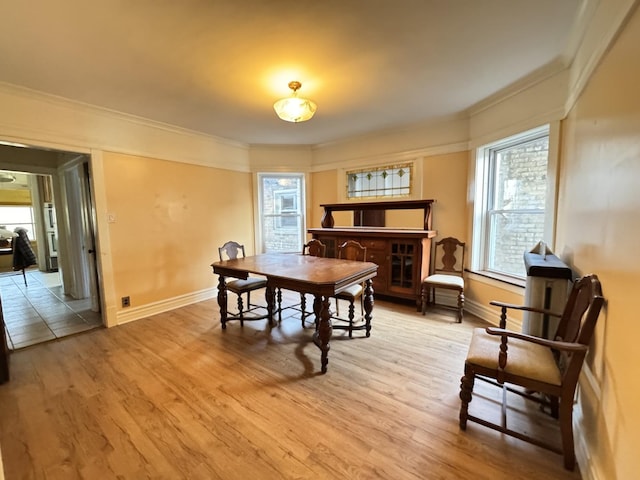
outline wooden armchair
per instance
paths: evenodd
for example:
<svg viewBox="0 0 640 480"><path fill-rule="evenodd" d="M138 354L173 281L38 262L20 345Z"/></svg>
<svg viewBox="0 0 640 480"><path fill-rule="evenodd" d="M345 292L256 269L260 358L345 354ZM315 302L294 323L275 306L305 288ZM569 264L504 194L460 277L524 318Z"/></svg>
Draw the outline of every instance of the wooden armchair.
<svg viewBox="0 0 640 480"><path fill-rule="evenodd" d="M231 313L227 316L227 320L239 320L242 327L245 319L251 319L246 317L246 313L258 308L263 308L263 306L251 303L251 292L259 289L266 288L267 282L265 278L249 277L246 279L235 279L229 280L225 283L227 290L232 292L237 295L237 305L238 311L235 313ZM228 241L222 246L218 248L220 260L235 259L240 255L245 258L245 251L244 246L234 241ZM247 297L247 307L245 310L242 296L244 293ZM265 318L263 315L258 318Z"/></svg>
<svg viewBox="0 0 640 480"><path fill-rule="evenodd" d="M464 368L464 375L461 380L459 425L462 430L466 430L467 422L471 421L564 455L564 465L567 470L574 470L575 458L572 425L572 411L576 387L581 370L604 299L602 295L600 283L596 275L586 275L575 282L565 307L561 315L541 309L491 302L492 305L501 307L500 328L490 327L485 329L479 328L474 330ZM507 423L507 391L549 407L552 416L558 419L561 436L561 447L508 428ZM505 329L508 309L526 310L561 317L554 341ZM476 378L486 381L503 389L502 420L500 425L469 414L469 407Z"/></svg>

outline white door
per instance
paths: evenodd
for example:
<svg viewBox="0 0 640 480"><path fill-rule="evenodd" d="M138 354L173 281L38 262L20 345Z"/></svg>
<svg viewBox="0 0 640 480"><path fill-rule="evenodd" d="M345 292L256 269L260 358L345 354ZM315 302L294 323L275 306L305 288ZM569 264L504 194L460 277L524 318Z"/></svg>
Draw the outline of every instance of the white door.
<svg viewBox="0 0 640 480"><path fill-rule="evenodd" d="M305 237L305 219L304 215L305 209L304 174L294 173L290 174L274 173L258 173L260 239L259 248L261 253L276 252L301 252Z"/></svg>

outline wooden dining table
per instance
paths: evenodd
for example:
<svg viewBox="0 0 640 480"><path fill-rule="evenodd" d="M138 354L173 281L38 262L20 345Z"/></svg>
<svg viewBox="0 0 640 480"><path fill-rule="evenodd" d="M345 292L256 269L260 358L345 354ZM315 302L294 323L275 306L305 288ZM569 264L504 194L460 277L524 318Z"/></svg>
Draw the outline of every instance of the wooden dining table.
<svg viewBox="0 0 640 480"><path fill-rule="evenodd" d="M364 283L364 299L365 321L370 324L374 304L373 295L372 278L376 276L378 265L370 262L364 262L297 254L277 253L269 253L215 262L211 265L214 274L219 275L217 300L220 308L220 318L222 329L226 329L227 315L227 292L225 279L229 277L245 279L251 274L267 277L266 293L268 325L273 326L276 309L275 294L276 289L284 289L314 295L314 312L318 321L313 337L314 344L321 350L321 371L326 374L332 331L332 326L330 310L330 298L353 285Z"/></svg>

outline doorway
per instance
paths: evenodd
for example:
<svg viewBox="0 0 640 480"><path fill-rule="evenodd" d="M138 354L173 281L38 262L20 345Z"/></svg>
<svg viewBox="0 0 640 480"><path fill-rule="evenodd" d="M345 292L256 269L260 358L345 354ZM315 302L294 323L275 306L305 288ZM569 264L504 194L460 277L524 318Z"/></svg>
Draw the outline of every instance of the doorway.
<svg viewBox="0 0 640 480"><path fill-rule="evenodd" d="M85 154L44 149L18 147L0 144L0 168L29 178L33 216L34 248L37 252L38 266L26 270L24 280L5 268L0 275L0 292L9 349L15 349L92 329L103 325L99 293L99 285L95 255L95 242L89 161L89 155Z"/></svg>

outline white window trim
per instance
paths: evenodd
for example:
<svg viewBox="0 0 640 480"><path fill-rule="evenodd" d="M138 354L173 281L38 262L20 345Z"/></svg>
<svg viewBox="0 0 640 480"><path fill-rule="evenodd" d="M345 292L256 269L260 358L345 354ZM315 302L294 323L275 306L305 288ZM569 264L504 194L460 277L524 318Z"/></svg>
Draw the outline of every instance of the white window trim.
<svg viewBox="0 0 640 480"><path fill-rule="evenodd" d="M290 171L284 172L256 172L253 176L255 198L254 205L255 245L255 250L257 254L264 253L263 249L262 226L262 177L269 176L283 177L290 176L302 177L301 196L301 235L302 243L305 243L307 227L307 218L308 214L307 207L308 200L307 195L308 187L307 189L309 179L308 174L301 172Z"/></svg>
<svg viewBox="0 0 640 480"><path fill-rule="evenodd" d="M474 183L471 187L473 199L471 257L471 271L479 273L476 277L481 281L485 279L489 282L495 281L517 285L524 284L524 280L517 277L506 276L483 270L481 258L483 253L486 240L484 220L484 213L487 209L487 197L484 192L489 172L487 168L480 168L480 161L484 162L487 159L479 155L488 155L491 149L498 145L503 145L508 142L535 136L548 131L549 139L549 145L547 171L547 186L545 227L543 239L550 249L555 250L558 186L558 181L560 122L555 121L544 125L485 144L472 151L472 163Z"/></svg>

